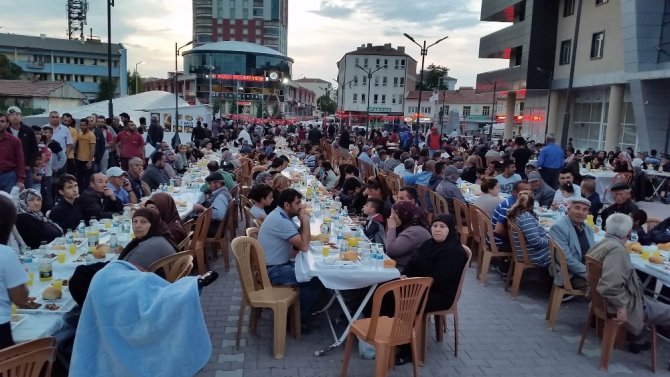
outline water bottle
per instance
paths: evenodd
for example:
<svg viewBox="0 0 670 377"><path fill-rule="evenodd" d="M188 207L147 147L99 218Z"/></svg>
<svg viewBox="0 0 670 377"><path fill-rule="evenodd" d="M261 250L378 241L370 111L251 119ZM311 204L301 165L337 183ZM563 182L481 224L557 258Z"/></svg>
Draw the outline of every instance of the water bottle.
<svg viewBox="0 0 670 377"><path fill-rule="evenodd" d="M599 216L596 220L596 226L600 229L602 229L602 218L600 217Z"/></svg>
<svg viewBox="0 0 670 377"><path fill-rule="evenodd" d="M66 243L69 244L73 243L74 241L74 237L73 233L71 229L68 229L66 235Z"/></svg>
<svg viewBox="0 0 670 377"><path fill-rule="evenodd" d="M118 245L118 240L116 234L116 233L112 232L110 238L110 245L109 243L110 248L115 249Z"/></svg>
<svg viewBox="0 0 670 377"><path fill-rule="evenodd" d="M559 207L559 212L561 216L565 215L566 211L565 205L563 204L562 203Z"/></svg>
<svg viewBox="0 0 670 377"><path fill-rule="evenodd" d="M39 280L42 282L46 282L52 280L53 275L53 271L52 260L48 254L49 253L45 253L40 256L38 270L39 268Z"/></svg>
<svg viewBox="0 0 670 377"><path fill-rule="evenodd" d="M630 240L632 243L637 243L639 239L639 237L636 231L634 231L631 233Z"/></svg>
<svg viewBox="0 0 670 377"><path fill-rule="evenodd" d="M81 220L77 228L77 232L79 233L79 237L84 237L85 235L85 224L84 220Z"/></svg>

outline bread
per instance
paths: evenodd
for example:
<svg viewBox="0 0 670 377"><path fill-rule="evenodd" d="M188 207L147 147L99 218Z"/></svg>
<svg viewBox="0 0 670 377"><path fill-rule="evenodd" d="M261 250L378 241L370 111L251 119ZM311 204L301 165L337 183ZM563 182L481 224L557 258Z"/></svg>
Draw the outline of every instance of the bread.
<svg viewBox="0 0 670 377"><path fill-rule="evenodd" d="M45 300L54 300L59 299L62 297L62 293L61 289L58 289L50 286L50 287L45 288L42 294L42 298Z"/></svg>
<svg viewBox="0 0 670 377"><path fill-rule="evenodd" d="M658 249L663 250L670 250L670 242L666 242L668 243L661 243L657 245Z"/></svg>
<svg viewBox="0 0 670 377"><path fill-rule="evenodd" d="M395 268L396 266L396 261L392 259L384 259L383 264L384 268Z"/></svg>
<svg viewBox="0 0 670 377"><path fill-rule="evenodd" d="M347 252L340 253L340 258L343 260L354 262L358 261L359 256L357 252L353 251L345 251Z"/></svg>
<svg viewBox="0 0 670 377"><path fill-rule="evenodd" d="M655 264L664 264L665 261L664 260L662 256L654 255L649 257L649 262Z"/></svg>
<svg viewBox="0 0 670 377"><path fill-rule="evenodd" d="M635 243L631 246L631 250L634 252L638 253L642 253L643 249L642 245L638 243Z"/></svg>
<svg viewBox="0 0 670 377"><path fill-rule="evenodd" d="M66 250L66 249L65 245L55 245L50 248L53 250Z"/></svg>
<svg viewBox="0 0 670 377"><path fill-rule="evenodd" d="M98 244L95 249L92 254L95 259L102 259L106 258L106 254L110 251L110 247L106 245L102 244Z"/></svg>
<svg viewBox="0 0 670 377"><path fill-rule="evenodd" d="M311 238L312 241L319 241L323 243L327 243L329 239L329 235L325 234L321 234L317 235L312 235Z"/></svg>

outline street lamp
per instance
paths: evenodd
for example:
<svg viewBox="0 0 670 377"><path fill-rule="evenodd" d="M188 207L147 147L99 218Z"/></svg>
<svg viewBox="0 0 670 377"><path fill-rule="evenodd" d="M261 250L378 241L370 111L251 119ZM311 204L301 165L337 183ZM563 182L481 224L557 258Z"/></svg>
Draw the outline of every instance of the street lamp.
<svg viewBox="0 0 670 377"><path fill-rule="evenodd" d="M135 64L135 94L138 94L139 92L139 81L138 66L145 63L144 61L141 61Z"/></svg>
<svg viewBox="0 0 670 377"><path fill-rule="evenodd" d="M212 65L207 65L203 68L206 68L209 72L208 78L209 78L209 92L208 102L211 107L212 103L212 72L216 67Z"/></svg>
<svg viewBox="0 0 670 377"><path fill-rule="evenodd" d="M174 119L175 131L178 135L179 126L178 125L178 100L179 96L178 81L178 58L180 54L180 50L194 43L194 41L192 40L179 48L177 42L175 42L175 73L174 78L175 100L175 117Z"/></svg>
<svg viewBox="0 0 670 377"><path fill-rule="evenodd" d="M367 69L367 70L360 66L361 65L356 64L356 67L360 69L365 72L366 72L368 80L367 84L368 86L367 101L366 118L367 122L366 127L366 133L369 131L370 123L369 115L370 111L370 91L372 84L372 74L382 69L384 69L388 67L385 65L381 66L373 71L371 68Z"/></svg>
<svg viewBox="0 0 670 377"><path fill-rule="evenodd" d="M425 57L427 54L429 48L435 45L448 38L448 36L443 37L432 44L426 47L426 40L423 41L423 46L418 43L413 37L406 33L402 34L415 44L420 47L421 51L422 60L421 64L420 79L420 86L417 111L417 118L416 122L417 132L419 129L420 113L421 109L420 107L421 103L422 91L424 68Z"/></svg>
<svg viewBox="0 0 670 377"><path fill-rule="evenodd" d="M111 34L111 9L114 5L114 0L107 0L107 30L108 34L107 51L108 78L108 112L109 118L113 118L113 104L112 97L113 99L114 88L112 74L112 57Z"/></svg>

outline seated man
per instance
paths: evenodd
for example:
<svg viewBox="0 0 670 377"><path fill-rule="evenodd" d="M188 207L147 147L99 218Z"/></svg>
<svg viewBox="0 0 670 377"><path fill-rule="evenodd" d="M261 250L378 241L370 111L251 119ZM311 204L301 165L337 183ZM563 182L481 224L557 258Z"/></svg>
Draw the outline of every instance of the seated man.
<svg viewBox="0 0 670 377"><path fill-rule="evenodd" d="M517 182L522 180L521 176L515 172L516 168L514 161L510 160L505 160L502 164L502 173L495 177L498 181L500 185L500 192L507 194L512 194L512 186Z"/></svg>
<svg viewBox="0 0 670 377"><path fill-rule="evenodd" d="M112 167L107 170L107 175L109 179L108 187L113 191L117 198L123 204L138 204L138 199L133 191L131 182L127 178L128 174L119 167Z"/></svg>
<svg viewBox="0 0 670 377"><path fill-rule="evenodd" d="M421 204L418 201L418 193L415 187L409 186L405 186L400 188L398 192L396 202L408 201L418 206Z"/></svg>
<svg viewBox="0 0 670 377"><path fill-rule="evenodd" d="M631 190L629 185L624 183L619 183L612 186L611 190L614 203L602 211L601 216L604 227L606 227L607 218L614 213L622 213L628 215L635 209L639 209L633 201L631 197Z"/></svg>
<svg viewBox="0 0 670 377"><path fill-rule="evenodd" d="M49 214L49 218L59 225L64 232L76 229L82 219L84 221L84 215L77 199L79 198L79 190L77 180L73 175L67 174L62 174L55 182L56 190L61 198L52 209Z"/></svg>
<svg viewBox="0 0 670 377"><path fill-rule="evenodd" d="M144 171L144 163L142 159L138 158L131 158L128 162L129 169L127 172L127 178L131 184L132 190L136 197L140 199L151 195L151 189L148 184L141 179Z"/></svg>
<svg viewBox="0 0 670 377"><path fill-rule="evenodd" d="M144 172L141 178L152 190L156 190L163 184L169 183L169 178L167 174L164 169L165 163L164 158L164 154L161 152L157 152L152 155L151 159L151 163Z"/></svg>
<svg viewBox="0 0 670 377"><path fill-rule="evenodd" d="M289 260L301 252L308 252L310 239L311 239L309 213L304 210L302 202L302 196L297 190L288 188L282 191L277 198L278 205L266 218L259 229L258 240L264 249L268 275L273 285L296 285L300 287L300 301L301 317L304 323L308 318L319 291L317 278L305 283L297 283L294 264ZM297 216L300 221L300 227L296 226L292 219Z"/></svg>
<svg viewBox="0 0 670 377"><path fill-rule="evenodd" d="M447 166L444 170L445 179L441 181L435 190L438 193L442 196L447 199L449 213L455 214L453 200L456 199L466 203L465 199L462 192L458 187L456 183L460 176L457 169L453 166Z"/></svg>
<svg viewBox="0 0 670 377"><path fill-rule="evenodd" d="M516 202L519 192L530 190L530 187L528 183L524 181L519 181L513 184L512 195L500 203L495 209L491 219L494 232L495 243L499 251L511 251L511 248L508 237L508 231L506 222L507 220L507 212Z"/></svg>
<svg viewBox="0 0 670 377"><path fill-rule="evenodd" d="M208 237L214 237L221 221L225 220L228 205L233 198L224 185L224 179L221 173L215 172L207 176L205 179L208 185L209 192L211 193L205 201L201 204L194 204L193 207L194 214L199 214L203 212L208 208L212 208L212 216L208 232Z"/></svg>
<svg viewBox="0 0 670 377"><path fill-rule="evenodd" d="M559 187L564 184L570 184L573 186L574 196L579 198L581 195L581 190L580 186L575 184L574 181L575 177L573 171L569 168L566 167L561 170L559 174ZM553 202L558 202L559 204L562 200L562 195L561 190L556 190L554 197Z"/></svg>
<svg viewBox="0 0 670 377"><path fill-rule="evenodd" d="M89 220L94 218L98 220L105 218L112 218L113 213L119 213L123 211L123 203L118 199L114 193L108 186L108 180L107 176L101 173L91 174L89 186L81 194L78 200L81 209L83 213L85 222L88 225Z"/></svg>
<svg viewBox="0 0 670 377"><path fill-rule="evenodd" d="M607 302L607 310L617 322L624 323L631 335L630 351L634 353L650 348L650 343L645 341L644 326L652 324L667 326L670 315L670 306L648 298L643 298L643 288L638 276L632 266L625 245L631 233L633 223L630 216L618 212L607 217L605 238L597 244L588 252L587 256L602 262L602 274L596 288Z"/></svg>
<svg viewBox="0 0 670 377"><path fill-rule="evenodd" d="M588 200L592 204L588 212L596 218L603 206L599 195L596 191L596 184L595 179L590 176L584 176L580 185L582 196Z"/></svg>
<svg viewBox="0 0 670 377"><path fill-rule="evenodd" d="M543 207L550 207L553 202L555 194L555 190L545 182L542 179L538 171L533 171L528 174L528 182L530 185L534 195L536 201Z"/></svg>
<svg viewBox="0 0 670 377"><path fill-rule="evenodd" d="M570 277L570 281L574 289L585 290L588 286L586 278L586 268L584 262L584 257L588 251L594 244L594 233L590 226L585 226L584 222L588 215L591 204L587 199L580 197L571 199L567 209L567 215L561 218L550 228L549 233L550 237L559 245L564 252ZM562 286L563 284L561 275L558 272L555 276L556 284Z"/></svg>

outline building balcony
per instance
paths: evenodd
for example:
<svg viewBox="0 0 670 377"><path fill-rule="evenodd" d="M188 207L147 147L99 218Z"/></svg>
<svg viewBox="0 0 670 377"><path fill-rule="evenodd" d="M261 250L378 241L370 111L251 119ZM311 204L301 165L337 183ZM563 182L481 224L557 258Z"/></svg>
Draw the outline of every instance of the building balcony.
<svg viewBox="0 0 670 377"><path fill-rule="evenodd" d="M522 46L527 43L530 30L530 23L526 22L519 22L485 36L480 39L479 52L479 58L496 58L509 59L511 55L512 49L518 46Z"/></svg>
<svg viewBox="0 0 670 377"><path fill-rule="evenodd" d="M516 19L522 18L525 9L525 0L483 0L482 2L480 20L483 21L512 22Z"/></svg>

